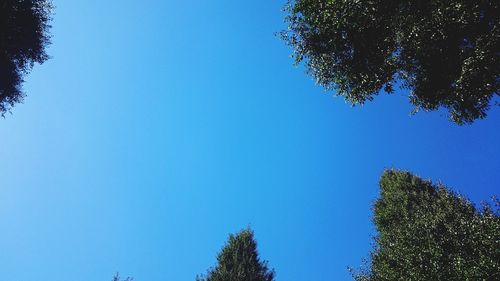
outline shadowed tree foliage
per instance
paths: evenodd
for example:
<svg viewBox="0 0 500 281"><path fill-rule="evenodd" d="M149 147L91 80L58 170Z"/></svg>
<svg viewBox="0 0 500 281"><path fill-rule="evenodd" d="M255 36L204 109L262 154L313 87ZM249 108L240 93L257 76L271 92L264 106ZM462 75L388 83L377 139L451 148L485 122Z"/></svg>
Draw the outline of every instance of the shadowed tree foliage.
<svg viewBox="0 0 500 281"><path fill-rule="evenodd" d="M48 34L49 24L53 7L50 1L46 0L0 0L0 114L2 115L17 103L22 101L24 95L21 89L24 75L30 71L35 63L43 63L48 57L45 51L50 39Z"/></svg>
<svg viewBox="0 0 500 281"><path fill-rule="evenodd" d="M481 210L476 209L472 203L463 197L454 193L441 185L433 185L430 181L425 181L406 172L386 171L380 181L380 197L374 205L374 220L378 233L375 239L375 248L372 253L368 269L354 275L356 281L406 280L410 281L431 280L441 281L456 280L500 280L500 221L498 199L494 207L485 204Z"/></svg>
<svg viewBox="0 0 500 281"><path fill-rule="evenodd" d="M273 281L275 275L274 271L269 269L266 261L261 261L257 251L257 244L254 238L253 230L246 229L235 235L230 235L227 243L218 255L217 259L218 263L216 267L209 270L206 276L197 276L196 281Z"/></svg>
<svg viewBox="0 0 500 281"><path fill-rule="evenodd" d="M500 0L426 0L418 1L374 0L290 0L286 6L288 30L281 33L284 40L293 47L296 64L305 61L309 74L328 90L333 90L353 105L362 104L372 99L381 89L392 94L395 83L410 91L410 100L416 112L420 110L432 111L442 107L447 109L450 117L455 123L462 124L486 117L487 111L492 105L498 108L498 102L494 104L494 99L499 96L500 80Z"/></svg>

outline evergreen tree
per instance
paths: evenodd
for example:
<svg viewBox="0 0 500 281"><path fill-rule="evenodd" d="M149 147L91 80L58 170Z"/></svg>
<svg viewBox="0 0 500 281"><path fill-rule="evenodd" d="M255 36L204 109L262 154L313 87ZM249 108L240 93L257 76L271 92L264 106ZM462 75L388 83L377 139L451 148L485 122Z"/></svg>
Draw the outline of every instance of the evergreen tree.
<svg viewBox="0 0 500 281"><path fill-rule="evenodd" d="M2 115L7 111L15 104L22 101L24 95L21 89L24 74L28 73L32 68L35 63L43 63L48 57L45 51L50 39L48 34L49 24L53 7L49 0L0 0L0 115Z"/></svg>
<svg viewBox="0 0 500 281"><path fill-rule="evenodd" d="M354 105L371 100L382 90L391 93L395 84L410 90L410 100L416 111L422 110L431 111L441 107L447 108L451 119L458 124L469 123L479 118L484 118L493 103L492 98L500 96L500 0L431 0L411 1L389 0L290 0L286 7L288 30L282 32L283 37L294 49L294 56L297 63L305 61L309 73L328 90L336 90L336 94L341 96Z"/></svg>
<svg viewBox="0 0 500 281"><path fill-rule="evenodd" d="M269 269L266 261L261 261L257 249L257 244L254 238L253 230L246 229L235 235L230 235L227 243L218 255L217 259L218 263L216 267L209 270L206 276L201 277L197 276L196 281L273 281L275 276L274 271Z"/></svg>
<svg viewBox="0 0 500 281"><path fill-rule="evenodd" d="M479 211L470 201L441 185L434 185L407 172L387 171L382 177L380 183L380 197L374 205L374 220L378 233L375 239L375 248L372 253L368 269L363 272L354 274L357 281L405 280L410 281L433 280L437 281L464 280L500 280L500 221L498 199L494 207L485 204Z"/></svg>

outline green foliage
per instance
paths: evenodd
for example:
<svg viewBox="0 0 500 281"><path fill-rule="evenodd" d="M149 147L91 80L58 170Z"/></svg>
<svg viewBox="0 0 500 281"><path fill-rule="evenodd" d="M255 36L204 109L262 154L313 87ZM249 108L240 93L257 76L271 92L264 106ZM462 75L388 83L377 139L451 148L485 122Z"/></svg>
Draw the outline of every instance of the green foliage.
<svg viewBox="0 0 500 281"><path fill-rule="evenodd" d="M452 192L442 185L434 185L406 172L386 171L380 181L381 194L374 206L374 221L379 234L375 239L375 248L372 253L369 269L353 275L357 281L406 280L410 281L431 280L500 280L500 221L498 199L495 207L485 204L481 210L476 209L472 203L465 198Z"/></svg>
<svg viewBox="0 0 500 281"><path fill-rule="evenodd" d="M434 0L412 1L376 0L290 0L286 7L288 30L282 32L283 39L294 48L294 57L297 63L305 61L309 73L328 90L336 90L336 94L342 96L353 105L362 104L372 99L381 90L391 93L395 84L410 90L410 100L416 112L420 110L432 111L441 107L447 108L451 119L458 124L470 123L479 118L484 118L494 98L500 95L500 0Z"/></svg>
<svg viewBox="0 0 500 281"><path fill-rule="evenodd" d="M0 3L0 114L2 115L7 111L15 104L22 101L24 95L21 90L21 85L23 81L23 76L30 71L35 63L43 63L48 57L45 51L50 39L48 34L49 24L53 7L49 0L2 0Z"/></svg>
<svg viewBox="0 0 500 281"><path fill-rule="evenodd" d="M273 281L275 275L273 270L269 270L267 263L267 261L261 261L257 251L257 244L254 238L253 230L246 229L235 235L230 235L227 243L218 255L217 259L218 263L216 267L209 270L206 276L197 276L196 281Z"/></svg>

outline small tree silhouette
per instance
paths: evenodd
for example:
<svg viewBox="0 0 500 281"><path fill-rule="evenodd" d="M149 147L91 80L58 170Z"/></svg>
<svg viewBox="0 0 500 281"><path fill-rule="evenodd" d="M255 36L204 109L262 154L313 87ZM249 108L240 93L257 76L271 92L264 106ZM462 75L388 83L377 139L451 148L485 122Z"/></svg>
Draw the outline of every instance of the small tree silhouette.
<svg viewBox="0 0 500 281"><path fill-rule="evenodd" d="M121 281L119 273L117 272L113 278L112 281ZM133 281L133 278L129 277L128 277L123 280L124 281Z"/></svg>
<svg viewBox="0 0 500 281"><path fill-rule="evenodd" d="M269 269L266 261L261 261L257 249L257 244L254 238L254 232L250 229L246 229L235 235L230 235L227 243L218 255L217 259L218 263L216 267L209 270L206 276L197 276L196 281L273 281L275 275L274 270Z"/></svg>

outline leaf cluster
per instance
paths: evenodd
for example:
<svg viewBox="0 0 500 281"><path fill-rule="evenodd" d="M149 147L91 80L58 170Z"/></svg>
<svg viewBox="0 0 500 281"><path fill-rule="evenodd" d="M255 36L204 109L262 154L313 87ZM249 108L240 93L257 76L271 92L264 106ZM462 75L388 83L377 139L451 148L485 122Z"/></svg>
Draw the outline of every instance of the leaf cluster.
<svg viewBox="0 0 500 281"><path fill-rule="evenodd" d="M22 101L24 96L21 88L23 80L23 76L29 72L35 63L42 63L48 59L45 49L50 42L50 37L48 33L53 7L49 0L2 0L0 3L0 114L3 114L10 109L13 105Z"/></svg>
<svg viewBox="0 0 500 281"><path fill-rule="evenodd" d="M457 124L469 123L485 117L494 97L500 94L500 2L495 0L425 0L421 1L367 0L290 0L286 6L288 30L282 31L282 38L295 49L293 55L297 63L304 61L310 75L328 90L333 90L353 105L362 104L373 99L381 90L392 93L396 84L410 91L410 100L416 112L420 110L432 111L442 107L448 109L450 118Z"/></svg>
<svg viewBox="0 0 500 281"><path fill-rule="evenodd" d="M498 199L495 206L486 204L478 210L470 201L441 185L434 185L407 172L387 171L380 180L381 194L374 206L374 220L378 233L375 239L375 247L372 253L369 269L355 275L356 281L403 280L498 280L500 276L500 210Z"/></svg>

